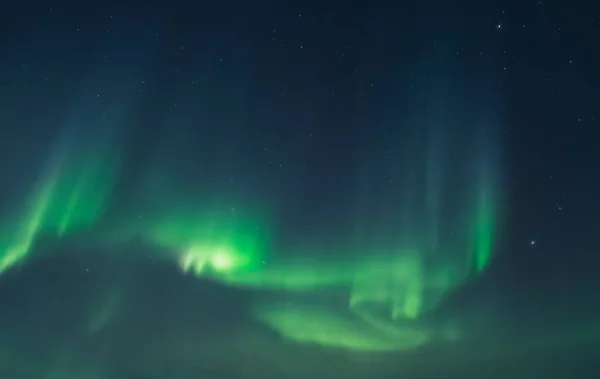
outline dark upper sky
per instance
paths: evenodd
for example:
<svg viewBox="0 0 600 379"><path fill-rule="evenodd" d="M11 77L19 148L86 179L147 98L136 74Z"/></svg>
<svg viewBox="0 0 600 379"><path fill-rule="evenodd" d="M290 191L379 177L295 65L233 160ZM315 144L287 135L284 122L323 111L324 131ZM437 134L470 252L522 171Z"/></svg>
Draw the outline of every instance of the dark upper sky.
<svg viewBox="0 0 600 379"><path fill-rule="evenodd" d="M0 101L2 196L5 206L30 182L56 140L88 128L116 127L125 148L115 207L126 206L136 186L153 166L180 177L190 188L206 187L236 199L255 196L269 197L281 218L295 217L292 227L313 223L316 214L343 214L356 196L357 172L369 172L370 183L389 183L392 187L374 184L369 196L388 196L398 186L407 186L390 168L407 144L402 144L412 119L422 117L455 125L470 124L473 119L486 119L494 128L492 145L499 151L494 176L501 177L502 209L506 214L500 246L529 264L567 253L581 261L597 250L600 180L597 145L600 125L600 9L594 1L526 1L490 1L328 2L147 2L22 2L3 7L0 34ZM458 149L468 134L459 126L446 136ZM409 112L419 107L421 117Z"/></svg>

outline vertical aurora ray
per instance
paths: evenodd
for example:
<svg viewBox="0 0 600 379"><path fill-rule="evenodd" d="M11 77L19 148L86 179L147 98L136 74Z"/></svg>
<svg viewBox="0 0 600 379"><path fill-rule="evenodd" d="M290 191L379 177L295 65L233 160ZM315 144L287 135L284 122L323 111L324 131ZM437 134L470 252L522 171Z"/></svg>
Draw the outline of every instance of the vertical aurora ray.
<svg viewBox="0 0 600 379"><path fill-rule="evenodd" d="M0 255L0 273L27 258L34 246L37 238L43 236L58 238L94 226L107 205L115 178L115 159L110 157L118 152L110 150L111 144L102 144L97 141L92 144L83 144L74 149L72 145L62 145L54 154L45 169L45 173L30 193L28 201L21 214L15 220L4 220L5 224L2 235L2 243L3 251Z"/></svg>
<svg viewBox="0 0 600 379"><path fill-rule="evenodd" d="M482 188L477 198L475 221L474 244L475 246L474 251L473 264L474 268L478 274L481 274L489 264L492 258L494 230L494 214L493 209L494 205L490 198L492 197L489 192Z"/></svg>
<svg viewBox="0 0 600 379"><path fill-rule="evenodd" d="M106 205L114 178L111 173L112 167L99 155L89 157L81 168L75 173L71 183L65 184L63 204L59 205L60 209L57 213L56 226L56 231L59 236L76 229L90 226L96 221Z"/></svg>
<svg viewBox="0 0 600 379"><path fill-rule="evenodd" d="M93 226L107 207L115 180L115 159L110 157L111 151L104 147L90 147L85 154L71 156L63 163L55 181L56 189L46 216L46 227L48 231L54 233L59 237ZM112 154L116 154L113 149Z"/></svg>
<svg viewBox="0 0 600 379"><path fill-rule="evenodd" d="M55 191L55 182L51 179L34 198L33 202L28 212L25 213L24 217L10 228L4 228L2 232L2 245L3 251L0 257L0 274L26 258L30 251L34 243L35 239L43 225L44 219L52 197Z"/></svg>
<svg viewBox="0 0 600 379"><path fill-rule="evenodd" d="M471 270L477 275L483 273L493 259L494 242L500 217L499 210L499 185L500 179L498 173L502 167L499 166L496 147L497 143L493 138L493 128L484 126L480 128L477 138L477 143L473 161L474 183L472 195L475 200L472 204L471 241Z"/></svg>

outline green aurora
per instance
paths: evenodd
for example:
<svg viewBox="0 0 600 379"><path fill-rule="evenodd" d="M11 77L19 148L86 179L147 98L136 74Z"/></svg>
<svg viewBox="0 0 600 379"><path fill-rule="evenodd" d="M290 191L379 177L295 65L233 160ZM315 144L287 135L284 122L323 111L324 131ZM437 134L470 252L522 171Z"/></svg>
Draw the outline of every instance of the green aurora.
<svg viewBox="0 0 600 379"><path fill-rule="evenodd" d="M107 206L115 178L113 160L108 158L107 154L93 150L81 156L73 156L64 152L54 157L25 203L25 207L17 217L3 220L1 240L3 251L0 257L0 273L19 263L26 261L38 238L48 236L54 236L59 239L72 233L94 227Z"/></svg>
<svg viewBox="0 0 600 379"><path fill-rule="evenodd" d="M229 286L285 295L288 300L256 303L253 311L257 319L275 330L288 340L350 350L381 351L413 349L440 338L453 339L461 334L452 327L441 330L421 321L423 316L433 311L442 299L471 278L482 273L492 260L498 213L498 190L488 175L471 175L459 187L465 192L446 196L450 189L443 182L450 174L442 169L443 156L438 153L409 161L407 172L419 172L419 163L425 165L421 175L413 175L408 192L396 196L406 200L406 208L399 211L398 227L394 233L400 236L392 243L378 243L376 236L370 237L365 226L350 239L332 238L333 242L322 248L311 246L288 246L277 242L272 227L264 215L232 209L200 199L188 199L169 202L171 195L158 190L150 191L163 209L139 222L122 223L102 222L113 196L118 166L107 147L90 146L84 154L75 154L66 149L53 158L18 218L4 220L0 273L29 260L38 238L50 236L59 240L85 232L100 244L104 240L122 243L139 238L165 252L165 261L177 262L183 272L212 279ZM346 295L345 309L303 300L308 295L317 298L331 289ZM443 219L444 201L453 201L461 205L460 210L453 206L455 216ZM406 230L406 220L415 220ZM424 194L424 201L418 201L420 192ZM451 234L443 228L451 224ZM484 167L485 174L494 167ZM462 205L461 198L471 199Z"/></svg>

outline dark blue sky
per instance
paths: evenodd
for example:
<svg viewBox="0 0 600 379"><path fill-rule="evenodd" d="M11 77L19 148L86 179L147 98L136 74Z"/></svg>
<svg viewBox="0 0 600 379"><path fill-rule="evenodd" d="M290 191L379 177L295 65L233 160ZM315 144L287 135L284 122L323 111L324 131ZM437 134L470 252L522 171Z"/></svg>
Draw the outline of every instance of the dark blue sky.
<svg viewBox="0 0 600 379"><path fill-rule="evenodd" d="M1 17L0 99L2 203L8 205L31 183L57 140L108 127L117 129L124 152L115 207L126 208L151 168L168 172L189 185L183 192L192 193L200 187L233 199L269 198L279 217L309 235L319 235L319 230L348 217L358 197L379 198L382 203L408 185L394 167L421 122L451 124L442 141L456 151L473 149L494 150L495 162L489 168L498 181L503 219L499 244L506 264L525 278L543 261L548 279L573 264L571 273L593 266L598 245L600 175L597 170L600 87L600 19L597 5L592 2L533 1L379 2L353 5L338 2L258 3L158 3L37 1L10 5ZM487 122L491 131L486 144L472 140L474 123ZM357 195L361 180L370 184Z"/></svg>

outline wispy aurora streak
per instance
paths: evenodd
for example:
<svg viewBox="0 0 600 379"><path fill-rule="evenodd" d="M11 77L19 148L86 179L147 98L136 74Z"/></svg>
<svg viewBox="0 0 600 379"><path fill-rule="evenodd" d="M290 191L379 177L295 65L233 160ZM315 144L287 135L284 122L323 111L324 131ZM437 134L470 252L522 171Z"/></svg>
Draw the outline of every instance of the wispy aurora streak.
<svg viewBox="0 0 600 379"><path fill-rule="evenodd" d="M115 162L110 156L116 153L100 143L85 146L80 154L74 153L73 149L62 149L52 156L43 176L39 180L37 186L30 192L26 207L16 220L4 220L2 231L0 262L0 274L12 266L26 259L34 247L37 239L44 236L58 238L93 226L107 205L115 178L114 174Z"/></svg>
<svg viewBox="0 0 600 379"><path fill-rule="evenodd" d="M494 244L494 236L496 232L499 215L498 205L499 201L497 192L500 187L498 183L499 179L498 175L493 174L500 169L493 162L497 161L495 146L490 140L488 128L483 127L480 139L482 141L479 146L478 157L476 169L475 194L476 203L473 206L475 210L474 235L474 243L475 247L473 253L472 266L479 273L483 272L487 267L491 261Z"/></svg>

